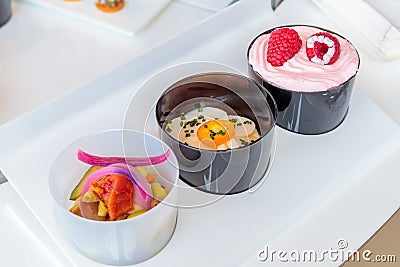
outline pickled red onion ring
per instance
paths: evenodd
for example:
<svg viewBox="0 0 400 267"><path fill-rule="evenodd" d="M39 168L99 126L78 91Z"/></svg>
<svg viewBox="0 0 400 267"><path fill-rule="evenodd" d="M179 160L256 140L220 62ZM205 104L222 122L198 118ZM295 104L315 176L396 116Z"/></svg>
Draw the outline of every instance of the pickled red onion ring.
<svg viewBox="0 0 400 267"><path fill-rule="evenodd" d="M115 163L125 163L129 165L134 167L139 166L146 166L159 164L165 161L171 153L169 149L164 153L160 155L142 158L138 157L103 157L89 154L79 149L77 155L79 160L90 165L97 166L108 166Z"/></svg>

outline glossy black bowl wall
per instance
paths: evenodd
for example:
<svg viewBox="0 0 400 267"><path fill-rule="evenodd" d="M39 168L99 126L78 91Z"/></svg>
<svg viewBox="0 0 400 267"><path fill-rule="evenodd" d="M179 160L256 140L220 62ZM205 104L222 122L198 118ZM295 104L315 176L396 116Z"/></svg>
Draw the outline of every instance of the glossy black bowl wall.
<svg viewBox="0 0 400 267"><path fill-rule="evenodd" d="M10 19L11 15L11 0L0 0L0 27L4 24Z"/></svg>
<svg viewBox="0 0 400 267"><path fill-rule="evenodd" d="M348 111L355 80L355 76L343 84L334 89L322 92L297 92L285 90L275 86L263 80L251 69L249 74L252 78L257 80L269 91L276 101L278 109L277 116L277 124L283 128L296 133L312 135L320 134L328 132L338 127L345 118Z"/></svg>
<svg viewBox="0 0 400 267"><path fill-rule="evenodd" d="M270 164L275 134L276 108L274 99L261 85L246 77L234 74L224 73L207 73L188 77L175 83L166 90L157 102L156 111L156 116L161 132L161 137L174 151L178 159L180 167L180 178L188 184L200 190L216 194L232 194L246 191L260 181L264 176ZM216 107L225 111L229 114L233 114L249 118L254 121L261 138L249 145L234 149L217 151L194 148L178 141L169 135L165 130L166 122L173 118L179 117L182 112L184 113L201 107Z"/></svg>

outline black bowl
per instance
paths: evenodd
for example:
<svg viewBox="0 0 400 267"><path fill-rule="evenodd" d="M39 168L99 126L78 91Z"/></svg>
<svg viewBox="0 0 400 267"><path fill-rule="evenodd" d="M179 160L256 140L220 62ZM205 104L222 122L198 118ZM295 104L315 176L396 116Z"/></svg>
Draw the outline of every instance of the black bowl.
<svg viewBox="0 0 400 267"><path fill-rule="evenodd" d="M353 76L349 77L345 82L327 90L315 92L300 92L292 89L288 89L272 83L263 78L258 72L254 70L252 65L249 62L249 76L264 86L271 94L274 98L277 104L277 125L287 130L297 133L309 135L313 135L326 133L334 129L340 125L345 118L349 108L349 104L358 70L358 68ZM347 39L336 33L319 27L306 25L288 25L270 29L260 34L251 42L247 51L247 57L249 60L249 53L253 44L260 36L270 33L277 28L299 26L306 26L316 28L336 35L346 40ZM359 55L358 62L360 63Z"/></svg>
<svg viewBox="0 0 400 267"><path fill-rule="evenodd" d="M11 0L0 0L0 27L8 21L11 17Z"/></svg>
<svg viewBox="0 0 400 267"><path fill-rule="evenodd" d="M189 185L205 192L222 195L239 193L247 190L259 182L265 175L271 163L275 133L276 111L275 101L265 88L253 80L243 76L229 73L204 73L185 78L170 86L161 96L156 105L156 119L161 131L161 139L168 144L177 156L180 170L180 178ZM181 113L206 106L219 108L231 114L247 117L255 122L260 138L256 141L245 146L233 149L216 151L192 147L178 141L166 132L166 122L175 117L179 117Z"/></svg>

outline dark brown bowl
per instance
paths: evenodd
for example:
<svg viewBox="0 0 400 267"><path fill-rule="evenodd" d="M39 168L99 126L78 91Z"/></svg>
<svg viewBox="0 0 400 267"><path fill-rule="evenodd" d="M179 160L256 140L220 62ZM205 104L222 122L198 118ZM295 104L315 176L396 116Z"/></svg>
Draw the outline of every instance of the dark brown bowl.
<svg viewBox="0 0 400 267"><path fill-rule="evenodd" d="M249 62L249 76L264 86L271 94L274 98L277 104L277 125L287 130L297 133L309 135L313 135L326 133L334 129L340 125L345 118L349 108L349 105L358 69L355 74L343 83L324 91L312 92L299 92L293 89L289 90L266 80L255 70ZM249 59L249 53L253 44L261 35L268 34L277 28L299 26L306 26L315 28L338 35L347 41L347 39L336 33L319 27L307 25L286 25L270 29L260 34L252 40L247 51L247 59Z"/></svg>
<svg viewBox="0 0 400 267"><path fill-rule="evenodd" d="M276 112L275 102L267 90L253 80L243 76L227 73L206 73L187 77L170 86L159 99L156 105L156 118L161 131L161 139L168 144L177 156L180 170L180 178L189 185L205 192L222 195L239 193L247 190L259 182L265 175L271 163L275 132ZM246 117L254 121L261 137L256 141L240 148L216 151L194 148L178 141L169 135L165 130L167 121L191 110L207 106L217 107L228 112L228 114L235 114Z"/></svg>

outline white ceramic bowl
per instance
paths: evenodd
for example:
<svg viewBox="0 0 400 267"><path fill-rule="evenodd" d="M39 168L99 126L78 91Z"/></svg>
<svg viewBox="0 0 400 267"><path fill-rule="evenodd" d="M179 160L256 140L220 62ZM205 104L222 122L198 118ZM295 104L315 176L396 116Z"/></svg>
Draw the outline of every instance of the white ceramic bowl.
<svg viewBox="0 0 400 267"><path fill-rule="evenodd" d="M49 185L51 193L55 201L54 212L60 231L75 244L76 248L85 256L101 263L115 265L125 265L138 263L147 260L163 249L172 236L176 225L177 208L167 203L176 203L177 192L175 188L179 174L178 164L175 156L172 152L168 159L162 163L151 167L158 175L158 181L164 186L171 189L170 193L159 205L145 213L136 217L119 221L96 221L85 219L68 211L74 202L69 200L71 192L89 166L79 161L76 155L79 148L96 155L113 156L140 157L160 155L169 149L162 141L150 135L135 131L123 130L110 130L83 137L66 148L55 161L50 171Z"/></svg>

